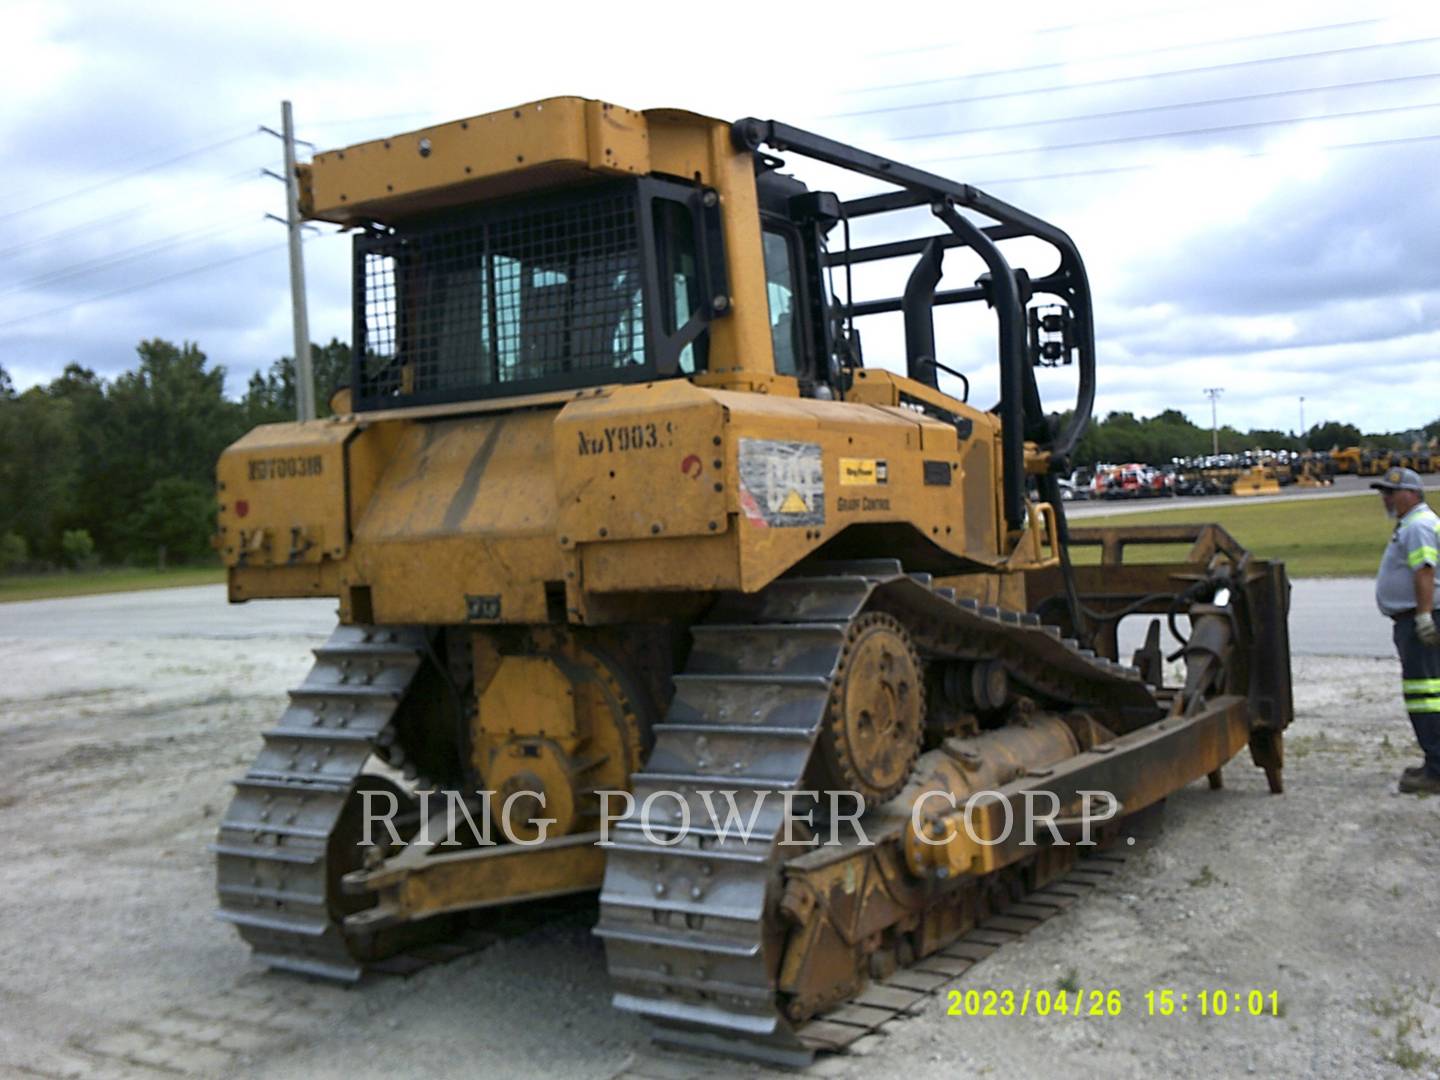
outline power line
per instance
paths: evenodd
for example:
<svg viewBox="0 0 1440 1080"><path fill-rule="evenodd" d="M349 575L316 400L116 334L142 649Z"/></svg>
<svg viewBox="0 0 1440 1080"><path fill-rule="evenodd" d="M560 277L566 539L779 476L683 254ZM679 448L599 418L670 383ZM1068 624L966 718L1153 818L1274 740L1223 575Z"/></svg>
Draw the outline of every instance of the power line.
<svg viewBox="0 0 1440 1080"><path fill-rule="evenodd" d="M1214 11L1213 7L1202 6L1176 7L1160 10L1149 10L1138 13L1117 15L1107 18L1084 21L1039 28L1034 32L1038 34L1061 33L1098 26L1106 26L1193 13Z"/></svg>
<svg viewBox="0 0 1440 1080"><path fill-rule="evenodd" d="M0 257L7 256L53 240L61 239L87 230L93 227L107 224L155 209L152 204L143 204L110 213L49 233L34 237L4 249L0 249ZM262 174L255 169L250 168L228 176L215 183L215 189L220 190L259 179ZM192 192L185 201L194 201L196 193ZM167 211L180 204L172 204Z"/></svg>
<svg viewBox="0 0 1440 1080"><path fill-rule="evenodd" d="M1038 36L1043 34L1062 33L1085 27L1108 25L1189 13L1199 11L1208 11L1213 9L1202 7L1183 7L1154 11L1148 11L1137 14L1120 15L1105 19L1101 19L1036 28L1027 36ZM950 42L941 44L914 47L876 52L868 54L872 58L912 55L927 52L939 51L966 43L962 42Z"/></svg>
<svg viewBox="0 0 1440 1080"><path fill-rule="evenodd" d="M1383 22L1385 17L1350 22L1266 32L1239 36L1117 52L1073 60L1064 60L999 69L992 69L960 75L881 85L844 91L853 94L908 89L932 85L1005 75L1031 73L1039 71L1141 56L1150 56L1163 53L1281 38L1341 29L1351 29Z"/></svg>
<svg viewBox="0 0 1440 1080"><path fill-rule="evenodd" d="M973 134L1012 130L1056 124L1115 118L1183 109L1215 106L1333 91L1366 88L1440 78L1440 73L1424 73L1388 78L1257 93L1085 114L1073 114L1068 116L930 133L890 136L890 142L915 141Z"/></svg>
<svg viewBox="0 0 1440 1080"><path fill-rule="evenodd" d="M932 164L941 162L1012 156L1030 153L1042 153L1171 138L1180 138L1270 127L1415 111L1440 107L1440 102L1434 102L1325 114L1315 116L1240 123L1149 134L1118 137L1036 147L951 155L945 157L921 159L916 164Z"/></svg>
<svg viewBox="0 0 1440 1080"><path fill-rule="evenodd" d="M95 175L107 173L111 170L135 160L152 156L161 153L170 153L172 146L152 146L146 149L125 153L93 166L89 171ZM235 130L231 125L225 128L212 130L187 141L187 145L199 142L209 143ZM0 205L6 205L22 194L21 190L13 189L0 198Z"/></svg>
<svg viewBox="0 0 1440 1080"><path fill-rule="evenodd" d="M306 121L306 128L317 128L351 126L368 123L434 116L433 110L386 114L368 117L345 119L332 119L317 121Z"/></svg>
<svg viewBox="0 0 1440 1080"><path fill-rule="evenodd" d="M199 240L232 233L243 227L259 224L254 218L247 218L220 226L211 226L187 230L100 257L60 268L14 284L0 290L0 296L30 289L41 289L68 279L165 252Z"/></svg>
<svg viewBox="0 0 1440 1080"><path fill-rule="evenodd" d="M1028 96L1198 74L1237 69L1276 63L1313 59L1439 42L1440 35L1401 41L1352 46L1274 57L1260 58L1136 75L1115 77L1085 82L1059 84L1023 90L1007 91L956 99L884 107L831 114L826 118L851 118Z"/></svg>
<svg viewBox="0 0 1440 1080"><path fill-rule="evenodd" d="M225 146L233 144L258 134L258 129L200 147L147 166L114 176L106 180L31 205L27 207L0 214L0 222L97 191L116 183L163 168Z"/></svg>
<svg viewBox="0 0 1440 1080"><path fill-rule="evenodd" d="M1163 167L1165 163L1148 162L1128 165L1020 176L991 178L975 181L975 186L988 188L1002 185L1068 179L1078 179L1151 170ZM1432 134L1335 144L1306 148L1312 152L1330 152L1357 149L1404 145L1440 141L1440 134ZM1237 155L1237 159L1245 160L1276 155L1276 151L1261 150Z"/></svg>
<svg viewBox="0 0 1440 1080"><path fill-rule="evenodd" d="M34 313L0 323L0 329L4 329L39 318L44 318L101 301L143 290L181 278L201 273L286 248L286 243L268 246L140 283L96 295L44 311ZM324 234L331 237L340 233Z"/></svg>

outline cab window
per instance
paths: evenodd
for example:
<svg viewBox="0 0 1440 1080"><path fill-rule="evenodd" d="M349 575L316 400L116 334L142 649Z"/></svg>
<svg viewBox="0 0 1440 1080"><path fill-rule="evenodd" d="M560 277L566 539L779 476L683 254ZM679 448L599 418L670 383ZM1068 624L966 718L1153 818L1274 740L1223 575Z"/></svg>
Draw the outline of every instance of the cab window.
<svg viewBox="0 0 1440 1080"><path fill-rule="evenodd" d="M658 254L661 299L665 332L673 335L688 322L701 305L699 271L693 218L689 207L683 203L657 199L652 206ZM693 374L706 366L708 335L703 336L686 345L678 356L678 369L685 374Z"/></svg>
<svg viewBox="0 0 1440 1080"><path fill-rule="evenodd" d="M799 325L795 316L796 298L795 274L792 247L783 232L766 229L763 234L763 246L770 320L776 373L786 375L799 375Z"/></svg>

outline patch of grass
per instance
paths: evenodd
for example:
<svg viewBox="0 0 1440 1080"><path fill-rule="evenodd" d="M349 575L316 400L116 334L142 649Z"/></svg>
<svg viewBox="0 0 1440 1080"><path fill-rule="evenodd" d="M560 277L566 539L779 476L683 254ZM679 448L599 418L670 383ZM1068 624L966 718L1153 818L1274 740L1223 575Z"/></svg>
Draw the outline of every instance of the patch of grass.
<svg viewBox="0 0 1440 1080"><path fill-rule="evenodd" d="M123 568L0 577L0 603L18 601L222 583L225 579L225 569L219 566L178 567L166 570Z"/></svg>
<svg viewBox="0 0 1440 1080"><path fill-rule="evenodd" d="M1437 1063L1434 1056L1412 1042L1412 1037L1424 1037L1423 1023L1413 1010L1416 997L1428 1003L1433 998L1433 986L1427 986L1423 994L1404 994L1394 989L1383 995L1371 995L1362 1002L1368 1010L1383 1021L1393 1021L1393 1031L1387 1023L1371 1030L1373 1035L1383 1043L1382 1056L1384 1060L1408 1071L1417 1071Z"/></svg>
<svg viewBox="0 0 1440 1080"><path fill-rule="evenodd" d="M1408 1071L1417 1071L1426 1065L1430 1059L1430 1055L1421 1049L1417 1048L1400 1038L1397 1033L1396 1043L1388 1055L1388 1059L1401 1068Z"/></svg>
<svg viewBox="0 0 1440 1080"><path fill-rule="evenodd" d="M1377 1016L1383 1018L1389 1018L1399 1015L1403 1008L1403 1003L1398 994L1392 993L1385 996L1370 996L1365 1001L1366 1008Z"/></svg>
<svg viewBox="0 0 1440 1080"><path fill-rule="evenodd" d="M1219 882L1220 879L1215 875L1209 866L1205 863L1197 876L1188 880L1188 884L1193 888L1197 888L1208 887Z"/></svg>
<svg viewBox="0 0 1440 1080"><path fill-rule="evenodd" d="M1373 576L1393 528L1376 495L1364 494L1334 498L1301 499L1269 504L1245 503L1232 506L1205 506L1150 512L1140 515L1122 515L1074 519L1072 528L1162 524L1218 523L1258 557L1283 561L1291 577ZM1182 544L1129 547L1125 556L1128 562L1146 563L1183 561L1188 548ZM1073 556L1078 565L1098 565L1100 553L1099 547L1076 547Z"/></svg>
<svg viewBox="0 0 1440 1080"><path fill-rule="evenodd" d="M1080 986L1078 970L1072 967L1061 977L1056 982L1057 989L1070 993L1078 992Z"/></svg>
<svg viewBox="0 0 1440 1080"><path fill-rule="evenodd" d="M1424 1036L1424 1030L1420 1020L1412 1013L1406 1012L1397 1018L1393 1039L1385 1055L1387 1060L1408 1071L1416 1071L1430 1064L1433 1060L1430 1054L1410 1042L1410 1035Z"/></svg>

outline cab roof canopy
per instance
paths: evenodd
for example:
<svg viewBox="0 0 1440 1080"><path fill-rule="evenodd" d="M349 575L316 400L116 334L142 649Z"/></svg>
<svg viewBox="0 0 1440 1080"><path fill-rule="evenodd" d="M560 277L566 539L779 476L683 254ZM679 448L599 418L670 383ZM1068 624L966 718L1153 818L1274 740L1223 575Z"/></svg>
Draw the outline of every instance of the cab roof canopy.
<svg viewBox="0 0 1440 1080"><path fill-rule="evenodd" d="M454 206L489 200L521 192L651 172L656 156L665 158L663 172L686 177L703 177L710 165L703 132L722 122L674 110L635 111L596 100L574 97L557 97L317 154L311 164L300 166L302 213L304 217L348 226L372 220L387 224ZM691 137L677 140L666 136L681 131Z"/></svg>

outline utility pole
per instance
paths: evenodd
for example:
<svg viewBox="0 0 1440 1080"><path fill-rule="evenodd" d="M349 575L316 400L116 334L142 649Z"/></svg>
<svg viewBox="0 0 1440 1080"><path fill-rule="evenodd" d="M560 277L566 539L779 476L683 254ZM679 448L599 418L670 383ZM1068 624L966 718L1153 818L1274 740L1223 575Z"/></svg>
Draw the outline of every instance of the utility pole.
<svg viewBox="0 0 1440 1080"><path fill-rule="evenodd" d="M282 101L282 123L286 190L290 272L295 345L297 418L301 421L315 419L314 384L306 296L292 106L290 100Z"/></svg>
<svg viewBox="0 0 1440 1080"><path fill-rule="evenodd" d="M1216 403L1218 398L1223 392L1224 388L1208 388L1203 391L1209 397L1212 408L1212 456L1218 456L1218 428Z"/></svg>
<svg viewBox="0 0 1440 1080"><path fill-rule="evenodd" d="M290 100L282 101L282 129L279 133L263 125L261 129L282 139L284 159L284 176L278 176L270 170L265 170L266 174L285 182L287 211L283 221L288 231L290 276L295 353L295 396L297 420L313 420L316 415L312 358L311 354L302 245L303 224L300 218L298 181L292 106ZM276 220L283 220L273 215L266 215Z"/></svg>

